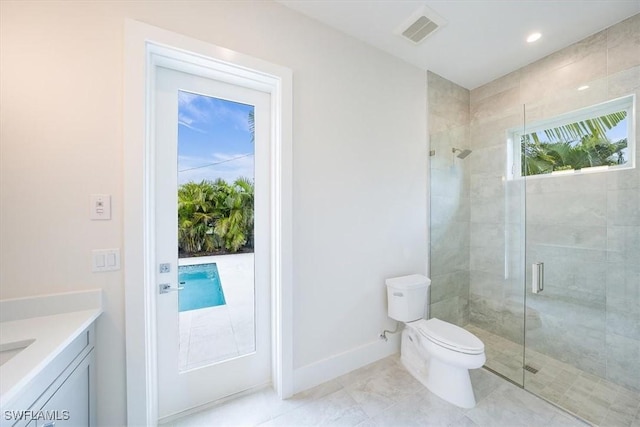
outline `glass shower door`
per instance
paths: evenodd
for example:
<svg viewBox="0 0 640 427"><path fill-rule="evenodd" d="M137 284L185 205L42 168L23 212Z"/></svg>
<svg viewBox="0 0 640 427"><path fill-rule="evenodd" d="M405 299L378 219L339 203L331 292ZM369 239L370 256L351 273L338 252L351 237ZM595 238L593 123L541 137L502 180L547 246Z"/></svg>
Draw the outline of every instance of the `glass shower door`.
<svg viewBox="0 0 640 427"><path fill-rule="evenodd" d="M640 389L640 372L637 365L640 354L640 290L638 286L640 282L640 175L634 165L637 155L628 144L633 121L633 98L618 98L584 106L569 102L565 111L555 104L553 110L560 112L548 118L542 111L549 111L549 104L526 105L527 123L521 139L521 178L526 184L525 298L526 304L525 331L524 387L592 423L610 425L628 425L622 421L633 418L633 400L636 408Z"/></svg>

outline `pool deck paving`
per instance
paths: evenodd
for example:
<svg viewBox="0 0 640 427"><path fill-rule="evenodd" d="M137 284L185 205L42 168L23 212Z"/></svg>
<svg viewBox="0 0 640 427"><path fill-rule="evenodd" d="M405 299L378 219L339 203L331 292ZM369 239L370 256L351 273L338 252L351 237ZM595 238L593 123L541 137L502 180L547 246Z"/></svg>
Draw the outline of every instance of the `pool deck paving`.
<svg viewBox="0 0 640 427"><path fill-rule="evenodd" d="M187 258L180 258L179 266L216 263L226 302L225 305L181 312L179 314L180 345L179 362L179 370L184 371L193 369L253 352L255 348L254 295L254 253Z"/></svg>

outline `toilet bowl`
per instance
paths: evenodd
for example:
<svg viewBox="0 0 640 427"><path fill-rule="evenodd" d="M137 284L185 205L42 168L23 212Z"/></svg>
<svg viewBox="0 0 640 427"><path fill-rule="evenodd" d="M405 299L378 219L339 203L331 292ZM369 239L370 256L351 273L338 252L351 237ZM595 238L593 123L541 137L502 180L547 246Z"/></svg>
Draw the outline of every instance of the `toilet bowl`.
<svg viewBox="0 0 640 427"><path fill-rule="evenodd" d="M405 323L406 327L402 339L407 339L408 343L403 348L411 346L415 349L413 353L423 359L419 362L416 357L406 357L401 353L401 361L410 373L432 392L447 401L463 408L473 408L476 403L468 370L482 367L486 360L483 342L469 332L452 324L433 318L429 320L422 319L412 322Z"/></svg>
<svg viewBox="0 0 640 427"><path fill-rule="evenodd" d="M410 275L386 280L389 303L388 309L390 317L405 324L401 340L401 361L410 373L432 392L447 401L463 408L473 408L476 402L468 370L482 367L486 360L483 343L479 338L462 328L436 318L426 320L422 317L426 311L430 281L427 277L420 275Z"/></svg>

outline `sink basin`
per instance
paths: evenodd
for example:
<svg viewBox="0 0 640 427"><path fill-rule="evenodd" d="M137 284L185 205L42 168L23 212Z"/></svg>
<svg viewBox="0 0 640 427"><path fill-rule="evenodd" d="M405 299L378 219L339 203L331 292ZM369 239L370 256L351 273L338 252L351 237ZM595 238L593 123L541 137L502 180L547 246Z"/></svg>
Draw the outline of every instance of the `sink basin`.
<svg viewBox="0 0 640 427"><path fill-rule="evenodd" d="M33 339L24 340L2 344L0 346L0 366L4 365L5 363L18 354L36 341Z"/></svg>

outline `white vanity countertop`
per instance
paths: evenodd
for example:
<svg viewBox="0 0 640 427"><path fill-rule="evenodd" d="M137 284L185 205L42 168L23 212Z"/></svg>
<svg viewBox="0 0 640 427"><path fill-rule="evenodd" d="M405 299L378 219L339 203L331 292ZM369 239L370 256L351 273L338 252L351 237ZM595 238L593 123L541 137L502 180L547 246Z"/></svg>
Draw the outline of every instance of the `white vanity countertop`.
<svg viewBox="0 0 640 427"><path fill-rule="evenodd" d="M20 393L22 389L77 337L97 319L102 312L101 290L89 291L0 301L0 346L14 342L34 340L34 342L0 366L0 407L4 407Z"/></svg>

